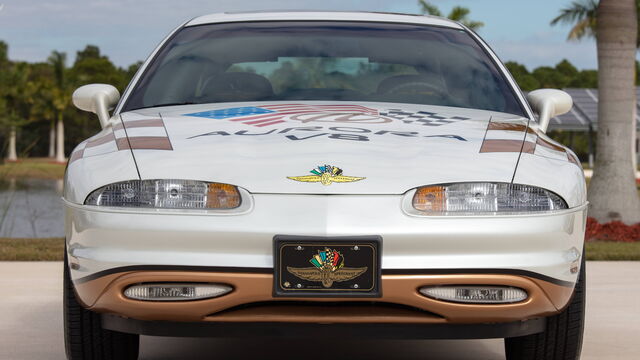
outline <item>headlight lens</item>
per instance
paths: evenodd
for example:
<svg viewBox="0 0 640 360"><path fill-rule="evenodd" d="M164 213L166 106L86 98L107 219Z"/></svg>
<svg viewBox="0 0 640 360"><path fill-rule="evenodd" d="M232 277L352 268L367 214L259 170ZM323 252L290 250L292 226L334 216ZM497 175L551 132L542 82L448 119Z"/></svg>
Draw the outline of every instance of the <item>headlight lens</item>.
<svg viewBox="0 0 640 360"><path fill-rule="evenodd" d="M137 180L116 183L105 186L93 192L86 198L85 205L120 207L153 208L180 209L233 209L239 207L241 203L241 196L237 188L233 185L189 180Z"/></svg>
<svg viewBox="0 0 640 360"><path fill-rule="evenodd" d="M559 210L568 208L566 202L557 195L549 191L534 186L506 183L458 183L423 187L417 189L412 202L414 208L421 212L431 214L471 214L494 213L514 213Z"/></svg>

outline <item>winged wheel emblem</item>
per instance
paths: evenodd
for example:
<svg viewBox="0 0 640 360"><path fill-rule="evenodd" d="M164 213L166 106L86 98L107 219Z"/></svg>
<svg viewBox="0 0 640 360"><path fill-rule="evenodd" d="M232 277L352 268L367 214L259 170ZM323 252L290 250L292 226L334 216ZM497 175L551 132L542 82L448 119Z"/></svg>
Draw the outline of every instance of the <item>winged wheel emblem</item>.
<svg viewBox="0 0 640 360"><path fill-rule="evenodd" d="M365 177L361 177L347 176L343 175L343 171L339 168L334 166L328 165L324 165L310 171L313 175L298 176L288 177L287 178L295 181L304 182L319 182L323 185L328 186L335 182L338 183L345 183L359 181L365 179Z"/></svg>
<svg viewBox="0 0 640 360"><path fill-rule="evenodd" d="M344 267L344 258L340 252L326 247L323 251L320 251L310 259L310 263L314 265L313 267L299 268L287 267L287 271L299 278L309 281L322 282L323 287L330 288L334 282L341 282L351 280L361 275L367 271L368 267L364 267L354 268Z"/></svg>

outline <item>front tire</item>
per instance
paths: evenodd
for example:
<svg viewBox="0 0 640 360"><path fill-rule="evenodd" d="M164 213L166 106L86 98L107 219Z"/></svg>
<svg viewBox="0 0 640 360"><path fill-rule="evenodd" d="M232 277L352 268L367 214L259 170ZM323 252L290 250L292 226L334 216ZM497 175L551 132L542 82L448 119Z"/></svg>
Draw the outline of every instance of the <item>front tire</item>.
<svg viewBox="0 0 640 360"><path fill-rule="evenodd" d="M585 296L586 266L583 260L574 294L567 308L558 314L547 318L547 324L544 332L525 336L505 339L505 351L507 360L576 360L580 359L583 338L585 311Z"/></svg>
<svg viewBox="0 0 640 360"><path fill-rule="evenodd" d="M96 360L134 360L138 358L139 346L139 335L123 333L102 329L100 314L87 310L77 301L67 262L65 249L63 302L64 312L64 334L66 355L69 360L91 359Z"/></svg>

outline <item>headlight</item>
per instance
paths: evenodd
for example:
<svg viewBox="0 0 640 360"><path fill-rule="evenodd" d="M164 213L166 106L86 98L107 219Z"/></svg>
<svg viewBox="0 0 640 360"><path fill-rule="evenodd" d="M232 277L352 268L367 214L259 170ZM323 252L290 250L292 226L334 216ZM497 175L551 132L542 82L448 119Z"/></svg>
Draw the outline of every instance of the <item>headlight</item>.
<svg viewBox="0 0 640 360"><path fill-rule="evenodd" d="M416 190L412 202L413 208L422 213L438 215L444 215L500 213L513 213L534 212L558 210L567 208L566 202L557 195L549 191L534 186L506 183L458 183L421 187Z"/></svg>
<svg viewBox="0 0 640 360"><path fill-rule="evenodd" d="M84 204L89 205L120 207L153 208L178 209L231 209L238 208L241 203L241 196L237 187L228 184L212 183L189 180L135 180L111 184L94 191L87 198Z"/></svg>

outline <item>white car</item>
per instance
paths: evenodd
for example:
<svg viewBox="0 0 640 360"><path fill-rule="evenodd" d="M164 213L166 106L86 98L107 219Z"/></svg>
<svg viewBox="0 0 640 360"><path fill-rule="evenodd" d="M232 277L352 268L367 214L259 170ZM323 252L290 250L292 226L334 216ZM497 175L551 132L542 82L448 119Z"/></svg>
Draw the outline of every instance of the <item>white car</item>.
<svg viewBox="0 0 640 360"><path fill-rule="evenodd" d="M372 13L319 12L213 14L192 19L171 33L144 63L122 96L110 85L94 84L79 88L72 98L77 107L98 114L103 130L77 146L69 158L63 197L66 209L65 324L66 349L69 359L136 359L139 334L165 336L323 336L329 333L339 336L394 338L505 338L507 359L579 359L584 315L584 235L587 206L582 166L573 152L544 135L550 118L570 110L572 99L560 90L537 90L525 98L502 63L478 36L459 23L435 17Z"/></svg>

